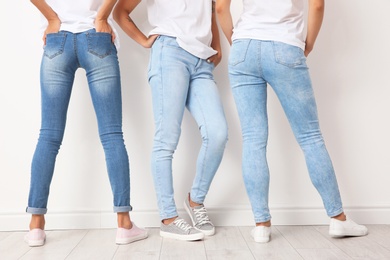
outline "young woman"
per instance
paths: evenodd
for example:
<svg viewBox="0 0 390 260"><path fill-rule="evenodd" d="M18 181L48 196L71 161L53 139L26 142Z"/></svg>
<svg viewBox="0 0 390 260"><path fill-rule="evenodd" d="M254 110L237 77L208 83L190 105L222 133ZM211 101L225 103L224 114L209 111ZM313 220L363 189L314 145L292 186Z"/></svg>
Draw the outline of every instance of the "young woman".
<svg viewBox="0 0 390 260"><path fill-rule="evenodd" d="M146 0L149 21L153 28L147 37L139 30L129 16L141 0L120 0L114 10L114 18L127 35L146 48L152 48L148 74L152 95L155 126L155 132L152 156L152 170L160 215L162 221L160 235L166 237L183 240L196 240L201 239L206 235L214 235L215 229L208 216L203 203L213 178L220 164L227 139L227 126L221 101L213 76L213 69L221 60L220 44L214 11L214 2L210 0ZM197 122L202 138L202 144L198 157L195 178L190 192L185 201L184 205L192 220L194 227L192 227L179 217L176 208L172 180L172 157L179 141L182 119L186 107ZM194 170L188 169L189 174Z"/></svg>
<svg viewBox="0 0 390 260"><path fill-rule="evenodd" d="M267 83L273 88L280 101L297 140L304 153L308 169L312 182L321 196L327 213L331 219L329 233L333 236L361 236L367 234L367 228L347 219L344 213L338 187L331 160L326 149L322 135L320 131L315 100L306 62L306 57L312 50L323 20L324 6L324 0L309 0L308 19L307 28L304 23L304 8L305 0L243 0L243 12L234 28L230 11L231 0L217 0L217 7L218 18L225 36L232 45L229 60L229 77L241 124L243 140L243 177L251 203L256 226L252 231L252 236L256 242L268 242L271 234L271 217L268 206L269 178L269 171L266 158L266 148L268 136L267 104Z"/></svg>
<svg viewBox="0 0 390 260"><path fill-rule="evenodd" d="M47 211L47 202L56 159L63 138L66 120L67 111L76 69L81 68L85 69L91 95L97 118L100 137L105 153L107 168L114 199L114 210L117 214L118 226L116 244L125 244L148 237L147 232L131 222L129 212L133 209L130 205L130 187L128 155L124 143L122 131L122 111L120 74L116 47L114 43L118 44L118 39L114 30L110 16L111 12L117 0L87 0L83 1L73 0L62 1L56 0L32 0L33 4L37 7L44 17L44 25L45 29L43 34L44 50L41 66L41 93L42 119L39 139L32 162L31 183L27 212L32 214L30 225L30 230L25 239L30 246L42 246L45 242L46 237L44 232L45 220L44 215Z"/></svg>

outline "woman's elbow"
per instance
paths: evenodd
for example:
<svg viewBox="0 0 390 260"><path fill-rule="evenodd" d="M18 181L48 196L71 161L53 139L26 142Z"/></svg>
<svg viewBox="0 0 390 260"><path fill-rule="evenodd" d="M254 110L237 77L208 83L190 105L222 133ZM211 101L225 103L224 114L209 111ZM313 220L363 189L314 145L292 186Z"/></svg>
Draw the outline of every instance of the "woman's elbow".
<svg viewBox="0 0 390 260"><path fill-rule="evenodd" d="M217 1L219 2L216 2L215 9L216 13L220 15L224 13L228 10L229 7L224 3L221 3L221 1Z"/></svg>
<svg viewBox="0 0 390 260"><path fill-rule="evenodd" d="M323 0L311 0L309 6L310 4L310 8L312 8L317 11L323 12L325 8L325 1Z"/></svg>
<svg viewBox="0 0 390 260"><path fill-rule="evenodd" d="M113 13L113 17L114 21L118 23L119 25L120 19L121 21L122 11L117 8L114 8Z"/></svg>

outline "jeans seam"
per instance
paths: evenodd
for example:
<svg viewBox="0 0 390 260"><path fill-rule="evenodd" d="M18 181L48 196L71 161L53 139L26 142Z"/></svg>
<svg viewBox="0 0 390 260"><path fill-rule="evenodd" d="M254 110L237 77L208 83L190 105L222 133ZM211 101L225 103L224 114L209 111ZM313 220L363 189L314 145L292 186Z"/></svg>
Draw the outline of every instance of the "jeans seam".
<svg viewBox="0 0 390 260"><path fill-rule="evenodd" d="M209 141L207 137L208 137L208 128L206 124L204 124L206 135L206 145L204 153L204 157L202 163L201 176L200 174L199 184L202 181L205 170L205 166L206 156L208 149L208 141ZM202 110L202 117L204 122L206 122L204 115L204 112L201 105L200 107L201 112ZM195 96L197 103L201 103L198 98L196 94L195 95ZM194 194L194 197L198 197L197 196L199 192L199 188L198 188L196 196ZM201 203L197 201L195 202L200 204L204 202L202 201ZM202 140L202 143L204 143L204 140Z"/></svg>

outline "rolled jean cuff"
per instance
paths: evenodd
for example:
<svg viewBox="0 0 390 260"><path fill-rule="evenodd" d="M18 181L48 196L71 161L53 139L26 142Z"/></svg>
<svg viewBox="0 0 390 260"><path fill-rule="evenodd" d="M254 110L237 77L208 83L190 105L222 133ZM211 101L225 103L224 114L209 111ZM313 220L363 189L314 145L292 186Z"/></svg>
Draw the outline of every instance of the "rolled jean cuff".
<svg viewBox="0 0 390 260"><path fill-rule="evenodd" d="M255 223L262 223L267 222L271 220L271 217L267 218L258 218L254 219Z"/></svg>
<svg viewBox="0 0 390 260"><path fill-rule="evenodd" d="M160 214L160 219L161 221L167 219L174 218L179 216L176 210L175 211L168 214L169 213Z"/></svg>
<svg viewBox="0 0 390 260"><path fill-rule="evenodd" d="M132 211L132 206L114 206L113 210L114 212L115 213L128 212Z"/></svg>
<svg viewBox="0 0 390 260"><path fill-rule="evenodd" d="M39 208L27 207L26 210L27 213L29 213L37 215L42 215L47 213L47 208Z"/></svg>
<svg viewBox="0 0 390 260"><path fill-rule="evenodd" d="M343 208L342 208L338 210L330 213L327 213L328 216L332 218L333 217L337 216L344 212Z"/></svg>

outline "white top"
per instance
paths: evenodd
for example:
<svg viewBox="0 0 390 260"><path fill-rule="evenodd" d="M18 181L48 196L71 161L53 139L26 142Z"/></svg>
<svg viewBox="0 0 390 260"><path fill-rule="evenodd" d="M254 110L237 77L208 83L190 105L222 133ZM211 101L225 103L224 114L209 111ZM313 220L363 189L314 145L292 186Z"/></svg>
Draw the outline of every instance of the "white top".
<svg viewBox="0 0 390 260"><path fill-rule="evenodd" d="M60 30L68 31L72 33L77 33L84 32L91 29L95 28L94 22L100 7L103 4L104 0L46 0L47 4L56 12L61 22ZM115 43L116 47L119 48L119 36L113 25L112 15L109 15L108 21L112 28L116 36ZM47 22L46 18L42 14L43 20L42 28L45 30L47 26Z"/></svg>
<svg viewBox="0 0 390 260"><path fill-rule="evenodd" d="M265 40L278 41L305 49L305 40L306 34L305 30L304 17L305 4L304 0L243 0L243 12L240 17L234 28L232 40L237 39L247 38L259 40Z"/></svg>
<svg viewBox="0 0 390 260"><path fill-rule="evenodd" d="M150 35L156 34L175 37L180 47L187 51L193 55L202 59L206 59L217 53L215 50L210 47L212 39L211 25L212 9L212 2L215 0L147 0L148 19L153 28L149 34Z"/></svg>

